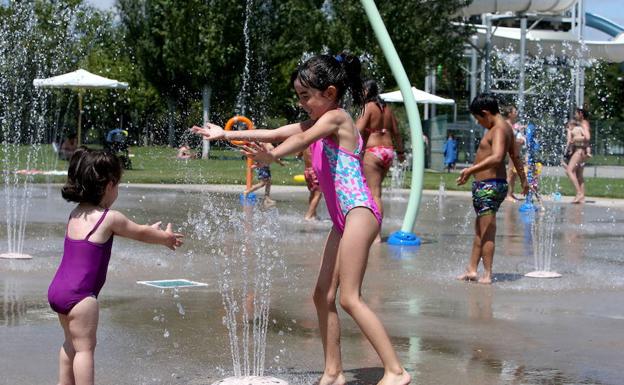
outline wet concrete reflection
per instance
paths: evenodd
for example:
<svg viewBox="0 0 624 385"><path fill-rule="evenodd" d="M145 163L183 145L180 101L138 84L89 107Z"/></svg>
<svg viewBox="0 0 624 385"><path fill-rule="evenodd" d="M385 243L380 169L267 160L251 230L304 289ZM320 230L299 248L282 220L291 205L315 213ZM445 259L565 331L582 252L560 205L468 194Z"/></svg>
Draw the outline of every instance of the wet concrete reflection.
<svg viewBox="0 0 624 385"><path fill-rule="evenodd" d="M0 282L0 287L2 287L2 298L0 318L0 325L8 327L17 326L20 324L21 319L25 317L26 313L26 305L20 289L21 284L17 279L8 278Z"/></svg>
<svg viewBox="0 0 624 385"><path fill-rule="evenodd" d="M419 248L397 248L384 244L372 246L362 294L382 318L399 356L418 384L619 384L624 370L620 354L624 349L624 253L624 208L591 206L559 206L553 235L554 249L552 265L563 277L556 280L534 280L522 276L533 268L532 240L517 205L506 202L499 213L497 247L494 263L495 284L489 287L454 281L463 268L471 248L474 214L469 198L448 194L443 198L425 195L415 231L424 241ZM116 238L107 282L100 296L101 314L96 361L98 384L209 384L231 372L232 359L223 318L225 314L212 260L214 246L191 238L177 253ZM45 211L44 216L33 217L26 233L28 253L35 255L31 261L0 261L0 371L6 384L25 385L48 383L56 376L56 355L63 336L55 314L49 309L45 294L60 257L64 225L70 206L54 194L46 196L35 187L34 213ZM297 384L311 384L320 376L324 358L312 298L322 245L331 226L324 206L320 209L321 221L303 222L307 193L275 190L283 238L266 248L278 252L285 270L277 275L271 291L266 360L267 372ZM203 208L202 201L209 198L215 206L235 209L239 203L237 194L188 191L123 188L117 207L138 222L170 221L189 234L188 218ZM341 310L343 358L349 384L375 384L384 374L376 354L350 318ZM207 283L207 287L170 291L136 285L137 280L185 278ZM399 196L388 202L383 237L400 228L407 201ZM225 242L238 242L233 235L224 233ZM26 368L26 362L35 362L39 365Z"/></svg>

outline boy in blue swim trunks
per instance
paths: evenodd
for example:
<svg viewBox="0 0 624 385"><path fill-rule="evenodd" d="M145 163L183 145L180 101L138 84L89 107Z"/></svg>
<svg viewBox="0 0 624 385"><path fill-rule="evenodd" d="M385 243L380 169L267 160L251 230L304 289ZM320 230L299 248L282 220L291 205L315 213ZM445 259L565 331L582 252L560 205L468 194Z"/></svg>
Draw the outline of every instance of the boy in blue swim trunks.
<svg viewBox="0 0 624 385"><path fill-rule="evenodd" d="M475 224L475 235L469 263L464 274L460 275L458 279L468 281L477 281L484 284L490 284L492 280L492 266L495 247L496 223L496 213L507 194L508 188L506 177L505 157L508 153L521 181L523 194L528 193L529 187L520 155L517 148L514 144L514 133L512 128L500 113L497 99L491 94L483 93L474 98L470 106L470 111L479 124L484 127L487 131L480 142L473 165L461 171L460 175L457 179L458 186L466 183L472 174L475 179L472 186L473 205L477 216ZM478 264L483 259L484 275L479 278L477 274Z"/></svg>
<svg viewBox="0 0 624 385"><path fill-rule="evenodd" d="M255 167L256 172L256 176L259 182L255 184L248 190L244 191L244 194L248 194L257 190L263 187L265 188L263 203L264 207L271 207L275 205L275 201L270 197L271 183L272 185L270 167L268 166ZM274 148L272 144L268 143L264 143L264 147L270 150ZM277 164L284 165L279 159Z"/></svg>

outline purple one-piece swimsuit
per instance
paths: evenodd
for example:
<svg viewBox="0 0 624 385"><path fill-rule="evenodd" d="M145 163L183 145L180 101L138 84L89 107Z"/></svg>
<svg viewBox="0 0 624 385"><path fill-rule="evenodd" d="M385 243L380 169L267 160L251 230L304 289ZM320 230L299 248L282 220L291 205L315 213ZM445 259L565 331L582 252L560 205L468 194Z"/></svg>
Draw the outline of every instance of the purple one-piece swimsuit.
<svg viewBox="0 0 624 385"><path fill-rule="evenodd" d="M85 298L92 296L96 298L105 282L113 241L113 235L103 244L96 243L89 241L89 237L97 230L108 212L107 208L94 227L88 234L84 240L78 240L70 239L66 233L64 244L64 253L59 267L48 289L48 301L54 311L63 314L68 314L75 305Z"/></svg>

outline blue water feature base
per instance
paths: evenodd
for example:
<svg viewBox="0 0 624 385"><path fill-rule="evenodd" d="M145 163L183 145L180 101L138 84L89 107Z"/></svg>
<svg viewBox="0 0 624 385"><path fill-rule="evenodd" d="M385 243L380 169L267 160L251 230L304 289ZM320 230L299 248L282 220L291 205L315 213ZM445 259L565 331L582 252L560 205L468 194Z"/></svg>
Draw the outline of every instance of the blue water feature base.
<svg viewBox="0 0 624 385"><path fill-rule="evenodd" d="M421 246L421 239L413 233L401 231L398 231L391 234L388 239L388 244L392 245L409 246Z"/></svg>
<svg viewBox="0 0 624 385"><path fill-rule="evenodd" d="M526 202L521 205L520 204L519 211L522 212L530 212L537 211L540 209L539 206L532 204L534 203L528 202Z"/></svg>
<svg viewBox="0 0 624 385"><path fill-rule="evenodd" d="M255 205L257 201L257 197L255 193L248 193L250 194L241 193L239 197L240 204L243 206L253 206Z"/></svg>
<svg viewBox="0 0 624 385"><path fill-rule="evenodd" d="M170 288L193 287L204 286L208 286L208 284L199 282L192 281L185 279L171 279L167 280L163 280L143 281L137 281L137 284L140 284L149 286L163 289Z"/></svg>

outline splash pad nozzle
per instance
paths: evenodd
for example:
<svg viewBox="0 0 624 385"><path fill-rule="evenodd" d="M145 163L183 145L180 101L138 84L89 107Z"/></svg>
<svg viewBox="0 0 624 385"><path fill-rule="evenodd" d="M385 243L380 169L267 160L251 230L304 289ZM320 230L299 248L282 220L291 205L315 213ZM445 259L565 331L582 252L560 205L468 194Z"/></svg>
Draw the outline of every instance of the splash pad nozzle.
<svg viewBox="0 0 624 385"><path fill-rule="evenodd" d="M4 253L0 254L0 259L8 259L21 260L25 260L32 259L32 256L26 254L18 253Z"/></svg>
<svg viewBox="0 0 624 385"><path fill-rule="evenodd" d="M562 277L562 275L556 272L548 271L534 271L527 273L524 275L525 277L538 278L558 278Z"/></svg>
<svg viewBox="0 0 624 385"><path fill-rule="evenodd" d="M241 376L237 377L229 377L215 382L211 385L288 385L288 382L274 377L260 376Z"/></svg>
<svg viewBox="0 0 624 385"><path fill-rule="evenodd" d="M541 208L538 206L533 204L531 200L529 199L527 199L527 201L521 205L520 206L518 210L521 212L525 213L526 212L532 212L537 211Z"/></svg>
<svg viewBox="0 0 624 385"><path fill-rule="evenodd" d="M421 242L421 239L413 233L409 232L401 231L396 231L389 236L388 240L388 244L392 245L409 246L420 246Z"/></svg>
<svg viewBox="0 0 624 385"><path fill-rule="evenodd" d="M244 193L240 193L239 198L240 204L243 206L253 206L256 204L257 200L257 195L254 193L250 193L246 194Z"/></svg>

